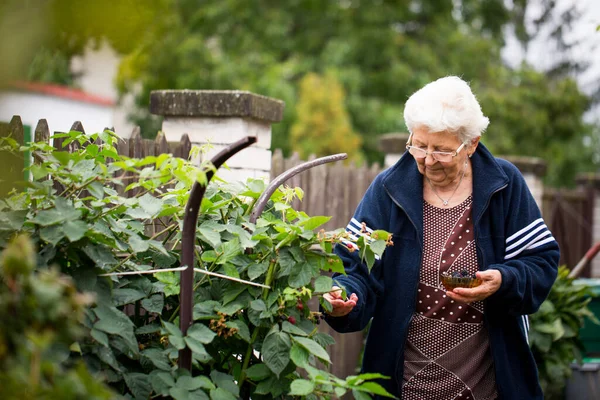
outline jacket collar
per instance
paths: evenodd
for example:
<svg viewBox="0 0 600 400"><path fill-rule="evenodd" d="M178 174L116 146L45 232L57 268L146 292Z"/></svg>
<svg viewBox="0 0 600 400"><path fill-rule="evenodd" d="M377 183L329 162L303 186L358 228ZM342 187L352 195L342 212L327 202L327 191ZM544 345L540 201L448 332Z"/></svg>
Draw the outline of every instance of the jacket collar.
<svg viewBox="0 0 600 400"><path fill-rule="evenodd" d="M422 238L423 226L423 177L418 170L415 159L406 151L398 162L388 170L387 176L383 179L383 185L387 193L397 205L403 209L417 230L420 238ZM479 221L493 194L507 185L509 179L489 150L480 142L476 151L471 158L473 175L473 212L475 225Z"/></svg>

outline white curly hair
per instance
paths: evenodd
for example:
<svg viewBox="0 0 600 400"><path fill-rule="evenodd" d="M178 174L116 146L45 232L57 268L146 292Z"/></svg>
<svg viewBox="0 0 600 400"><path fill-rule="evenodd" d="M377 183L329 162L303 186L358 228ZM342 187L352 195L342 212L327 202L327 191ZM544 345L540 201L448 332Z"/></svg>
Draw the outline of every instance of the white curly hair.
<svg viewBox="0 0 600 400"><path fill-rule="evenodd" d="M480 136L485 130L489 124L489 120L483 113L480 105L467 82L456 76L448 76L434 81L426 85L410 96L405 105L404 118L407 128L412 133L415 128L424 128L431 132L442 132L446 131L457 135L459 140L463 143L467 143Z"/></svg>

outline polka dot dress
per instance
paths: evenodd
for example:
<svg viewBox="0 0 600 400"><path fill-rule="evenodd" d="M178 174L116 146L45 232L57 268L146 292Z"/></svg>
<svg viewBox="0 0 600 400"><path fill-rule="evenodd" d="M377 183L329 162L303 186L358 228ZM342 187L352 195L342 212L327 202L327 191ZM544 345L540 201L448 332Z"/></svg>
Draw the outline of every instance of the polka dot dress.
<svg viewBox="0 0 600 400"><path fill-rule="evenodd" d="M424 399L439 400L492 400L497 398L493 363L489 349L489 338L483 323L483 303L478 302L467 305L448 298L440 279L440 273L467 270L471 275L478 271L477 258L471 213L472 197L468 197L462 204L449 208L438 208L424 201L424 249L416 309L411 322L406 343L402 398L406 400L420 400Z"/></svg>

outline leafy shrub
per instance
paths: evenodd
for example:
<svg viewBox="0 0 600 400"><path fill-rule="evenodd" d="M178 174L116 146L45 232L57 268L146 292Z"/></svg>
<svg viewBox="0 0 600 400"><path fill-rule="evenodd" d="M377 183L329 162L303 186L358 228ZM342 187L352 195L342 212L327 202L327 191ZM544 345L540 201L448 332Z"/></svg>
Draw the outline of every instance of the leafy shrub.
<svg viewBox="0 0 600 400"><path fill-rule="evenodd" d="M3 253L0 262L0 319L2 326L0 333L0 397L4 399L64 399L68 398L109 399L113 397L111 391L90 374L83 363L69 361L70 346L83 336L82 322L85 308L89 303L88 296L78 293L71 279L54 269L33 272L36 260L32 244L26 236L17 236ZM78 351L75 345L70 350Z"/></svg>
<svg viewBox="0 0 600 400"><path fill-rule="evenodd" d="M311 217L289 206L295 196L303 196L300 189L279 189L272 197L268 207L255 224L249 222L249 214L266 185L261 181L208 187L201 205L196 241L196 269L267 286L261 287L200 273L195 275L194 323L184 336L178 327L179 295L179 272L167 271L144 275L102 275L106 274L180 267L179 247L183 214L192 184L197 181L205 183L208 164L196 167L186 161L165 155L134 159L117 155L113 133L105 132L88 137L77 132L62 135L66 144L76 143L78 150L73 153L58 151L41 142L31 146L37 162L31 169L34 180L23 193L17 193L0 203L0 246L16 232L28 232L39 249L39 267L54 264L73 277L79 289L95 293L96 303L87 310L83 324L87 334L77 342L82 359L93 373L102 375L115 391L127 397L139 399L162 396L184 399L278 398L288 396L312 398L326 398L352 391L357 398L365 398L367 393L388 394L373 380L384 378L377 374L337 378L316 365L331 363L325 348L333 342L331 337L317 331L321 314L309 310L307 303L311 297L328 291L333 281L322 272L343 271L343 264L332 252L332 247L345 233L341 230L332 233L314 232L328 217ZM360 252L371 266L375 255L385 251L387 232L377 232L372 242L363 246ZM192 352L193 372L177 368L178 351L187 346ZM134 193L133 197L124 197L120 188ZM14 143L5 140L4 148L14 147Z"/></svg>
<svg viewBox="0 0 600 400"><path fill-rule="evenodd" d="M541 306L538 312L531 316L530 344L539 370L541 386L547 399L561 398L567 380L571 375L571 363L575 360L582 362L583 345L578 336L586 318L598 324L597 319L587 306L592 299L593 294L589 287L573 284L574 279L567 277L570 271L564 266L559 269L558 276L547 299Z"/></svg>

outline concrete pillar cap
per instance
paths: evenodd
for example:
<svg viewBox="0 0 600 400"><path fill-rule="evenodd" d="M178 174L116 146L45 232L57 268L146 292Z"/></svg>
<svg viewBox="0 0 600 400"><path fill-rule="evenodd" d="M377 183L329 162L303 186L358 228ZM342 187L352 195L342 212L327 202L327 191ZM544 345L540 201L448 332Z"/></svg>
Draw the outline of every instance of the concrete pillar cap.
<svg viewBox="0 0 600 400"><path fill-rule="evenodd" d="M261 121L278 122L283 119L284 102L279 100L245 91L227 90L157 90L150 93L150 113L167 117L235 117L250 118Z"/></svg>

